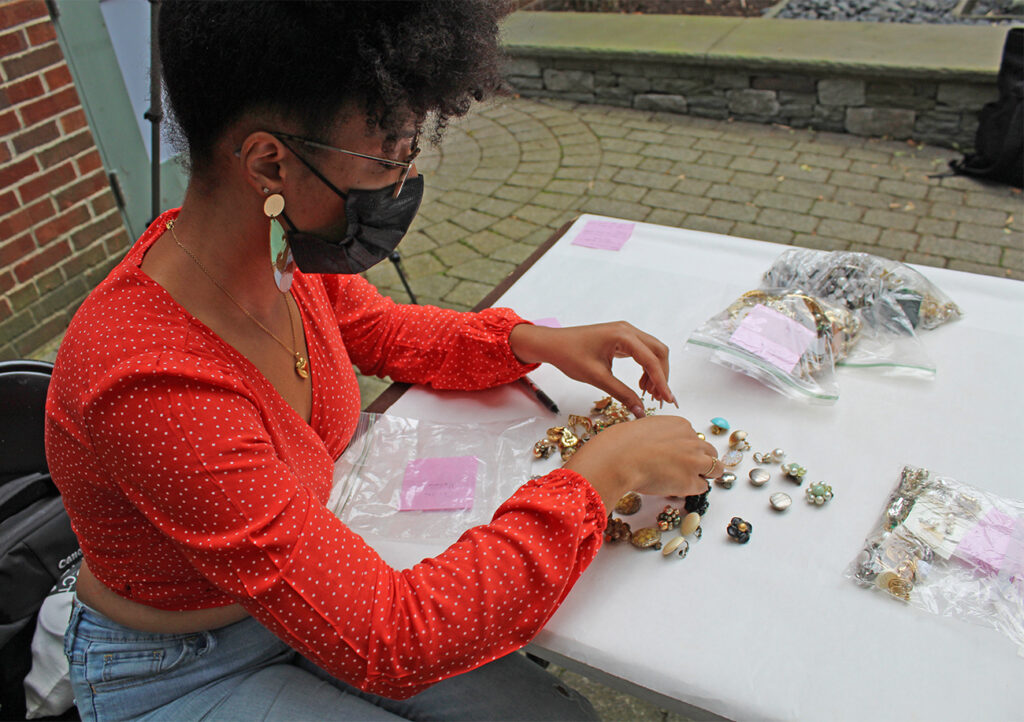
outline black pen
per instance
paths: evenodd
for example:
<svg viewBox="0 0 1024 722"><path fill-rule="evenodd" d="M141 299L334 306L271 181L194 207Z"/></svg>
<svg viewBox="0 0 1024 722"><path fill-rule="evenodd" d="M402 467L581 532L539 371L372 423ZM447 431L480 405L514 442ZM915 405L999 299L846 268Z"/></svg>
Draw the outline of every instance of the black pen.
<svg viewBox="0 0 1024 722"><path fill-rule="evenodd" d="M518 379L518 382L524 386L540 401L543 406L553 413L558 414L560 409L553 400L526 376L524 376Z"/></svg>

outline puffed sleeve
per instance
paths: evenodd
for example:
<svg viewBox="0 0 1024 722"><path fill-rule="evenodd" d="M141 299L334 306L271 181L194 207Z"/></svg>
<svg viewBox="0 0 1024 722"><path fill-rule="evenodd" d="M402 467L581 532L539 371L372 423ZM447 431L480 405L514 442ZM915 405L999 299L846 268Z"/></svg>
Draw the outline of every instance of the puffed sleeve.
<svg viewBox="0 0 1024 722"><path fill-rule="evenodd" d="M512 327L525 321L508 308L490 308L476 313L462 312L426 305L398 304L378 292L369 282L357 275L325 276L321 279L337 318L343 339L351 359L363 374L389 377L396 381L425 384L440 389L474 390L491 387L515 380L537 366L520 363L511 350L508 340Z"/></svg>
<svg viewBox="0 0 1024 722"><path fill-rule="evenodd" d="M247 395L245 384L222 372L177 374L172 370L137 370L98 385L86 402L85 419L92 447L107 476L153 526L170 539L204 578L234 599L284 641L334 675L361 689L393 698L406 698L445 678L477 667L523 646L540 630L597 552L606 521L600 497L583 477L564 469L526 483L499 508L489 524L469 529L449 549L406 570L391 569L362 539L328 511L307 482L275 450L259 405Z"/></svg>

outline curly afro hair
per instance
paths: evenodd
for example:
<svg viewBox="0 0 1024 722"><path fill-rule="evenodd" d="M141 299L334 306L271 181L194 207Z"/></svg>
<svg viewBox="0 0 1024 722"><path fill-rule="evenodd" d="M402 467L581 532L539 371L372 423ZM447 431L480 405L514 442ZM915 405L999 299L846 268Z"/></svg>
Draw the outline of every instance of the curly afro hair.
<svg viewBox="0 0 1024 722"><path fill-rule="evenodd" d="M354 102L368 114L369 124L394 134L412 113L418 122L433 118L431 140L438 142L449 118L465 115L472 102L502 91L498 21L511 8L507 3L490 0L353 1L295 0L162 0L158 30L163 79L176 127L171 130L177 142L187 150L192 171L202 170L212 159L214 145L233 122L252 111L268 112L294 122L306 136L323 137L344 107Z"/></svg>

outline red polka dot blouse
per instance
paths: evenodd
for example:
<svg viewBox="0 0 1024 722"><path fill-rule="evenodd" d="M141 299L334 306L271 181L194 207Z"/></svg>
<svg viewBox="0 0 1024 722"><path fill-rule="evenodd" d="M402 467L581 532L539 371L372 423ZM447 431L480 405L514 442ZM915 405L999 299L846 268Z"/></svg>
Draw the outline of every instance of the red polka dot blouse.
<svg viewBox="0 0 1024 722"><path fill-rule="evenodd" d="M497 510L490 524L470 529L446 551L405 570L395 570L324 506L329 496L334 461L345 450L357 423L361 403L353 369L437 388L472 390L510 382L529 370L511 352L507 335L521 319L506 308L467 314L428 306L394 304L359 276L296 275L292 289L305 330L313 388L312 421L303 421L253 365L188 312L139 268L144 254L177 212L160 216L76 313L58 353L47 403L46 436L48 462L91 570L100 581L125 598L163 610L194 610L238 603L292 647L338 677L365 690L395 698L407 697L442 679L476 667L523 646L539 631L597 552L606 520L601 499L583 476L562 469L525 484Z"/></svg>

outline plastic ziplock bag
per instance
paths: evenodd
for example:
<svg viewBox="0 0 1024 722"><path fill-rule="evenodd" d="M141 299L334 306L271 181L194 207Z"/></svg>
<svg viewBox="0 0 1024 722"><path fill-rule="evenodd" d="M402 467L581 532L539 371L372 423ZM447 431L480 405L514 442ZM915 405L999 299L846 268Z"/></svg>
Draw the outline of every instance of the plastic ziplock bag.
<svg viewBox="0 0 1024 722"><path fill-rule="evenodd" d="M846 570L846 576L861 585L900 600L909 605L937 615L963 619L999 629L1024 651L1024 502L1000 497L949 478L932 475L927 469L905 466L876 526L866 538L864 548Z"/></svg>
<svg viewBox="0 0 1024 722"><path fill-rule="evenodd" d="M859 334L860 321L845 308L821 300L797 288L780 288L749 291L693 332L687 342L692 346L710 349L712 361L755 378L787 396L814 403L830 404L837 400L839 392L834 370L836 361L846 356Z"/></svg>
<svg viewBox="0 0 1024 722"><path fill-rule="evenodd" d="M532 449L538 421L534 418L485 424L448 424L365 412L360 414L357 429L348 447L335 465L334 483L327 507L357 533L390 539L427 539L453 542L468 528L489 522L497 508L531 477ZM475 482L470 486L471 505L467 508L443 510L402 509L406 475L410 465L426 460L466 459L474 458Z"/></svg>
<svg viewBox="0 0 1024 722"><path fill-rule="evenodd" d="M915 333L919 329L930 329L961 316L958 306L919 272L903 263L866 253L841 251L831 252L803 249L791 249L781 253L764 277L765 285L771 287L799 287L814 296L845 307L857 315L862 325L860 338L847 357L836 365L877 369L884 373L934 378L935 366Z"/></svg>

